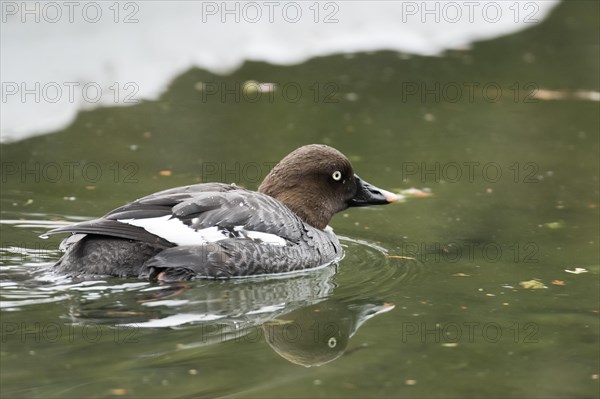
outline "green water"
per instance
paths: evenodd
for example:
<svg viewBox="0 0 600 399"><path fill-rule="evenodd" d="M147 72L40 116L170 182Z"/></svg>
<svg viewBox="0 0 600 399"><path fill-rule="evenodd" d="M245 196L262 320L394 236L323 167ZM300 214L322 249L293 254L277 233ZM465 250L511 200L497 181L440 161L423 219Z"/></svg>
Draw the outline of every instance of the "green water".
<svg viewBox="0 0 600 399"><path fill-rule="evenodd" d="M201 70L190 70L175 80L160 100L81 113L72 125L60 132L1 146L2 170L0 269L2 304L0 365L2 398L158 397L409 397L595 398L599 396L599 104L573 95L577 90L599 92L598 2L579 1L560 5L544 23L525 31L437 57L417 57L388 52L319 58L291 68L250 62L228 77L216 76ZM363 179L386 189L430 188L435 196L391 206L350 210L336 216L331 224L346 247L346 257L336 266L288 278L241 281L199 281L165 287L136 280L68 281L49 274L46 266L60 257L58 236L43 241L37 237L56 223L98 217L123 203L158 190L201 181L234 182L254 190L272 165L293 149L306 143L327 143L346 153ZM257 95L242 84L249 80L279 83L275 92ZM568 94L563 99L541 100L544 89ZM527 288L519 283L538 281L546 288Z"/></svg>

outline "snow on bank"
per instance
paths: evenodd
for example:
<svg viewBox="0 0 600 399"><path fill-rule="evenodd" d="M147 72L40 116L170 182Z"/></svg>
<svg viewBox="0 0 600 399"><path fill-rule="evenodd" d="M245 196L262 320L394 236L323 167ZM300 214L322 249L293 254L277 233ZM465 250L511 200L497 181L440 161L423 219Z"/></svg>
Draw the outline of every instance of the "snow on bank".
<svg viewBox="0 0 600 399"><path fill-rule="evenodd" d="M465 48L475 41L497 37L528 28L542 21L558 1L519 2L515 1L320 1L227 1L105 1L41 2L1 1L1 69L2 91L0 141L7 142L62 129L74 120L78 111L102 106L129 105L141 100L157 98L175 77L194 66L223 74L239 68L246 59L284 65L297 64L317 56L365 51L390 50L421 55L437 55L448 49Z"/></svg>

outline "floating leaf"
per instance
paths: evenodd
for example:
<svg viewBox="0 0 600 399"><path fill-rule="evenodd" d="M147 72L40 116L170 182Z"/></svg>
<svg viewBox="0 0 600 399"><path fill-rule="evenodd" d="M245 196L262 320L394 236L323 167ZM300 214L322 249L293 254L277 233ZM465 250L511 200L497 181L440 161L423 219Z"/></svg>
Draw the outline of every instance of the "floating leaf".
<svg viewBox="0 0 600 399"><path fill-rule="evenodd" d="M547 288L541 281L535 280L530 280L528 281L523 281L519 282L520 286L526 289L538 289Z"/></svg>

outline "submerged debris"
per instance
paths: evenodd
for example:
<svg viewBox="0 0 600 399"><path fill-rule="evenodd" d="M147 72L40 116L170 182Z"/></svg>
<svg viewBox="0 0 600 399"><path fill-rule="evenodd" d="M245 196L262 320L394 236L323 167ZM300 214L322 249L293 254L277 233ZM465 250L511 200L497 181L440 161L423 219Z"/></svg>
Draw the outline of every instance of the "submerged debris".
<svg viewBox="0 0 600 399"><path fill-rule="evenodd" d="M562 221L556 221L552 222L544 223L544 225L543 226L550 229L559 229L565 227L565 223Z"/></svg>

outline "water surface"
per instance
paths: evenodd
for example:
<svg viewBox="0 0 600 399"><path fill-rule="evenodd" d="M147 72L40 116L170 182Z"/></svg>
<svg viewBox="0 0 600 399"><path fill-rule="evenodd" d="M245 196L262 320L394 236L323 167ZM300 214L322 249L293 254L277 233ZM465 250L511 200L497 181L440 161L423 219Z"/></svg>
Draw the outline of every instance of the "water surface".
<svg viewBox="0 0 600 399"><path fill-rule="evenodd" d="M225 78L195 68L180 76L160 99L127 108L107 108L81 113L72 125L60 132L0 146L3 166L1 206L1 397L333 397L579 397L598 397L599 311L599 103L589 98L599 91L598 3L574 2L560 5L543 24L514 35L477 44L472 50L446 53L443 57L419 57L387 52L318 58L290 68L251 62ZM234 181L254 190L273 164L297 146L315 142L331 144L347 154L362 178L387 189L430 188L435 196L391 206L348 210L333 218L332 225L346 247L346 256L338 265L287 278L226 281L198 281L167 285L125 279L71 280L52 275L47 268L60 257L58 236L43 240L37 237L56 224L95 218L126 202L163 188L203 181ZM254 100L246 96L207 92L207 86L239 93L247 80L278 83L276 91Z"/></svg>

